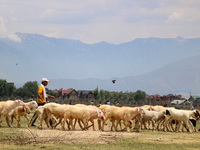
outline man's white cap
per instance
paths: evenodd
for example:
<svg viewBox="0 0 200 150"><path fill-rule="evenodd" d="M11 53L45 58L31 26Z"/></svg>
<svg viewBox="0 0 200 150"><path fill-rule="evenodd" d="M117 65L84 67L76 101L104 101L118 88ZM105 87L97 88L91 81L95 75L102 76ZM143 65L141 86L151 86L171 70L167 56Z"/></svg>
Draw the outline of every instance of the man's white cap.
<svg viewBox="0 0 200 150"><path fill-rule="evenodd" d="M42 78L42 82L45 81L49 82L50 81L46 78Z"/></svg>

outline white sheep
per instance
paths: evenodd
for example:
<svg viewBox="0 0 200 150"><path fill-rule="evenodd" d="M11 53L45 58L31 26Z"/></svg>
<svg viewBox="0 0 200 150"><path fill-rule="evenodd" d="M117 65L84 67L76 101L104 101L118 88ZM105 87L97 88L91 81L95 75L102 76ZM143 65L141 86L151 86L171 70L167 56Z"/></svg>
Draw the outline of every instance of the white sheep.
<svg viewBox="0 0 200 150"><path fill-rule="evenodd" d="M38 105L36 101L31 101L26 103L25 103L30 109L34 108L38 108Z"/></svg>
<svg viewBox="0 0 200 150"><path fill-rule="evenodd" d="M145 122L147 121L151 121L152 123L152 129L154 132L156 128L156 124L159 120L163 119L164 115L166 114L166 110L158 111L152 111L144 110L143 114L141 116L141 120L140 118L141 125L144 121L145 128L147 128Z"/></svg>
<svg viewBox="0 0 200 150"><path fill-rule="evenodd" d="M64 129L64 125L67 119L69 119L69 124L72 128L74 130L75 128L72 123L73 119L76 119L81 120L84 125L84 128L82 129L86 130L88 127L88 122L89 120L93 122L93 119L97 117L96 116L99 118L102 118L103 117L103 113L98 109L94 108L96 107L90 106L82 106L70 105L70 107L67 107L67 108L64 115L64 119L62 124L62 128Z"/></svg>
<svg viewBox="0 0 200 150"><path fill-rule="evenodd" d="M13 100L7 100L9 101L4 101L0 102L0 125L1 127L1 123L4 117L6 117L6 121L8 126L11 127L12 127L11 123L10 122L9 117L13 112L17 106L22 106L26 104L24 102L20 100L16 100L12 101Z"/></svg>
<svg viewBox="0 0 200 150"><path fill-rule="evenodd" d="M189 127L189 123L192 127L194 132L194 128L191 122L189 121L190 117L198 118L200 115L199 111L197 110L189 111L191 110L183 110L171 109L167 109L166 112L167 115L166 119L165 128L168 122L170 120L168 119L175 120L179 121L176 131L177 132L179 132L180 127L183 122L186 126L187 130L191 133L192 133Z"/></svg>
<svg viewBox="0 0 200 150"><path fill-rule="evenodd" d="M105 105L101 105L99 108L102 110L105 115L105 119L102 125L102 131L104 130L104 126L107 120L111 118L112 118L112 122L111 131L113 126L116 128L114 129L117 130L117 126L120 122L122 120L123 120L125 128L129 133L130 131L130 127L128 125L129 121L135 119L135 118L139 113L140 115L140 108L138 107L133 108L131 107L121 107ZM117 119L117 123L116 127L114 124L114 123Z"/></svg>
<svg viewBox="0 0 200 150"><path fill-rule="evenodd" d="M63 105L55 103L48 103L44 105L44 111L40 120L40 123L39 128L42 128L42 121L46 118L47 118L46 120L48 127L51 127L50 122L49 124L50 119L53 115L57 118L60 118L59 122L55 125L55 127L61 122L64 116L64 113L67 107L71 105Z"/></svg>
<svg viewBox="0 0 200 150"><path fill-rule="evenodd" d="M47 121L47 116L43 114L44 110L44 106L39 106L36 110L36 114L35 115L31 121L29 125L29 128L33 122L36 118L38 118L39 124L40 126L41 123L40 122L43 115L44 115L44 119L47 126L48 127L49 127ZM51 127L57 126L56 125L57 123L57 119L53 116L51 116L51 120L52 122ZM38 128L40 128L39 126Z"/></svg>

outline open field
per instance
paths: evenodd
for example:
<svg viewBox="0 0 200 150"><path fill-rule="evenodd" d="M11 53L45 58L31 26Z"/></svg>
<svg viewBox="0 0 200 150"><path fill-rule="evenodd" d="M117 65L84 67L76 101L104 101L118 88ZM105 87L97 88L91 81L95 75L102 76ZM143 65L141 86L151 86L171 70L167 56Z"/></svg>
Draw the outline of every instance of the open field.
<svg viewBox="0 0 200 150"><path fill-rule="evenodd" d="M140 150L146 149L161 150L166 149L175 150L186 150L184 149L195 150L200 149L200 132L195 133L191 134L184 132L177 133L169 132L165 132L159 131L153 132L150 130L145 130L139 133L133 130L129 133L124 131L122 132L118 132L110 131L109 123L105 128L105 132L99 131L95 131L91 128L87 131L82 131L78 127L76 131L62 131L59 127L55 129L47 129L46 127L42 130L40 130L36 127L27 128L27 121L23 116L21 119L21 128L16 128L17 124L15 119L14 122L14 128L8 128L4 119L1 127L0 128L0 149L12 150L15 149L27 150L38 149L47 149L51 150L56 149L99 149L104 150L113 149ZM31 119L33 112L29 116ZM200 128L199 122L197 129ZM35 124L37 125L37 121Z"/></svg>

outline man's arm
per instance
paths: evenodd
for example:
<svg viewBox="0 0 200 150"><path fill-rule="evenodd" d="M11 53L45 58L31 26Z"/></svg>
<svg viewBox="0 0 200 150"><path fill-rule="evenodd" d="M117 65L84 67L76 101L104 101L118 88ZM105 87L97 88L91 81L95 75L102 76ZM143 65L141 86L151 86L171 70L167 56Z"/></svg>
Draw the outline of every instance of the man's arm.
<svg viewBox="0 0 200 150"><path fill-rule="evenodd" d="M53 99L55 99L55 97L48 94L47 95L47 96Z"/></svg>

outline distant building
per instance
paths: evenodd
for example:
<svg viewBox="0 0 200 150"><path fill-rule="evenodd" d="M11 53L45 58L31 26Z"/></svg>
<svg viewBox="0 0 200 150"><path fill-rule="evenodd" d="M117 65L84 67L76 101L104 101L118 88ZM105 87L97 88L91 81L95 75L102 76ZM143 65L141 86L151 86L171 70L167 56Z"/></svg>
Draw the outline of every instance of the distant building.
<svg viewBox="0 0 200 150"><path fill-rule="evenodd" d="M147 95L146 97L148 105L154 105L152 106L156 105L169 106L171 106L171 102L176 99L182 99L182 96L180 95L176 95L170 94L161 96L158 94L154 95Z"/></svg>
<svg viewBox="0 0 200 150"><path fill-rule="evenodd" d="M67 89L68 90L63 90L63 88L62 88L58 90L54 89L56 90L53 90L53 92L58 94L58 96L59 100L63 101L64 104L65 103L68 103L72 101L76 101L80 98L78 98L78 93L75 89L71 88ZM69 102L65 102L64 101L68 101Z"/></svg>
<svg viewBox="0 0 200 150"><path fill-rule="evenodd" d="M73 101L79 101L77 100L86 101L94 101L94 95L92 90L80 90L76 91L75 89L71 88L70 88L66 90L65 90L62 88L58 90L57 89L53 90L53 92L58 94L58 99L62 101L69 101L66 103L71 103Z"/></svg>
<svg viewBox="0 0 200 150"><path fill-rule="evenodd" d="M78 90L79 97L82 101L86 101L84 100L89 101L94 101L94 95L92 90Z"/></svg>
<svg viewBox="0 0 200 150"><path fill-rule="evenodd" d="M187 100L173 100L171 103L172 106L182 105L183 106L190 106L190 102Z"/></svg>

